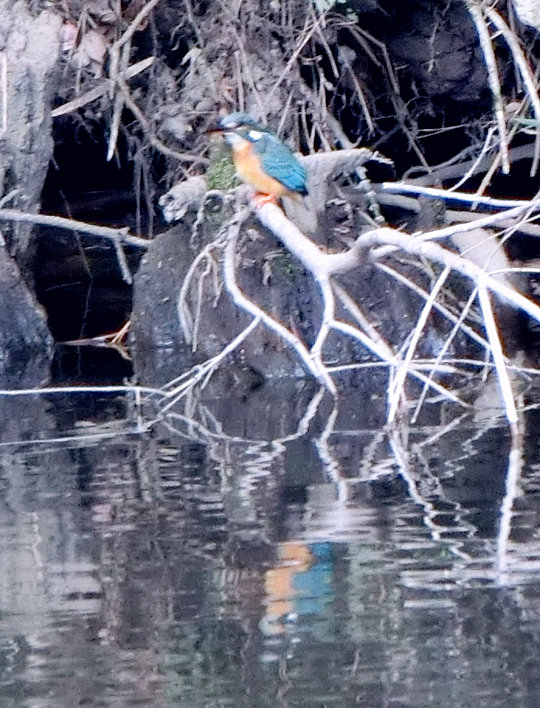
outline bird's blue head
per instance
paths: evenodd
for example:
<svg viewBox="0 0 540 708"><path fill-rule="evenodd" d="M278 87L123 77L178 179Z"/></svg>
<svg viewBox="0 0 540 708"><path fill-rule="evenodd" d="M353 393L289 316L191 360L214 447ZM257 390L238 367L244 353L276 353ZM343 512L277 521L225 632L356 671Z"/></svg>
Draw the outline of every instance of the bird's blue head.
<svg viewBox="0 0 540 708"><path fill-rule="evenodd" d="M264 128L248 114L244 112L234 112L225 116L220 120L219 125L216 131L222 132L225 139L231 146L239 145L247 141L254 143L260 140L266 134L271 132Z"/></svg>
<svg viewBox="0 0 540 708"><path fill-rule="evenodd" d="M244 112L238 111L226 115L220 120L219 125L222 131L234 131L243 128L247 129L251 128L253 129L262 130L262 128L258 122L253 119L250 115Z"/></svg>

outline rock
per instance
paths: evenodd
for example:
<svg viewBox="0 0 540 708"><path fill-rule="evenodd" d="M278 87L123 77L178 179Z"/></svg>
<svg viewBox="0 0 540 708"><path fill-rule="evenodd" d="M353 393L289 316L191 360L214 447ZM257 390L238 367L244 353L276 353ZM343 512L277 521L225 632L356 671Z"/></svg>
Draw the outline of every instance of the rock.
<svg viewBox="0 0 540 708"><path fill-rule="evenodd" d="M0 70L5 71L6 103L0 128L0 196L12 195L8 206L31 212L39 210L42 189L53 150L50 107L58 82L57 60L59 55L62 20L59 14L47 10L33 16L25 2L11 2L7 0L0 0L0 62L4 62ZM30 224L17 224L3 230L10 251L24 267L29 266L32 228Z"/></svg>
<svg viewBox="0 0 540 708"><path fill-rule="evenodd" d="M152 242L135 277L130 349L139 381L147 385L162 385L222 352L251 321L251 317L235 305L223 282L222 246L216 244L211 250L211 260L203 259L190 275L189 295L185 299L189 329L187 338L182 328L179 303L180 292L193 261L207 244L215 240L220 225L233 215L225 208L211 216L207 213L194 236L192 226L187 219ZM309 348L315 341L321 319L321 300L318 286L311 274L267 232L253 218L244 224L236 252L236 280L243 293L296 335ZM367 264L339 279L382 336L391 344L406 341L424 303L411 290L371 265ZM219 366L220 375L226 377L229 388L249 390L263 381L291 378L309 377L296 354L288 344L260 323L249 335ZM324 347L324 359L334 365L366 362L372 357L365 347L352 338L331 334ZM420 356L439 352L451 325L434 314L417 349ZM332 221L337 227L329 246L331 250L344 250L339 238L349 226L351 238L357 231L357 225L332 212ZM411 267L408 274L411 282L428 287L427 277ZM343 381L363 378L362 370L342 373ZM464 351L462 337L458 335L450 349L456 353Z"/></svg>
<svg viewBox="0 0 540 708"><path fill-rule="evenodd" d="M5 389L38 387L48 380L53 351L53 340L47 327L45 314L32 295L23 280L15 262L9 255L5 247L0 247L0 301L3 305L0 309L0 386Z"/></svg>

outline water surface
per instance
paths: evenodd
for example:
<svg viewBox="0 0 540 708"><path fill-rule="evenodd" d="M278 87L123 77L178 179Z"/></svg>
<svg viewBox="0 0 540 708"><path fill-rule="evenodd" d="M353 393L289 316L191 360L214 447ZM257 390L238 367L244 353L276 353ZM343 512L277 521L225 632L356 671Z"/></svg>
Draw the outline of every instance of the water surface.
<svg viewBox="0 0 540 708"><path fill-rule="evenodd" d="M525 439L513 442L503 421L496 417L431 407L417 425L386 432L381 425L381 403L352 395L336 409L301 386L235 399L234 394L205 402L193 401L142 431L131 395L58 395L7 400L0 449L0 537L1 543L0 704L9 708L71 708L75 706L211 707L318 706L537 706L540 693L540 546L539 541L540 485L537 413L527 415Z"/></svg>

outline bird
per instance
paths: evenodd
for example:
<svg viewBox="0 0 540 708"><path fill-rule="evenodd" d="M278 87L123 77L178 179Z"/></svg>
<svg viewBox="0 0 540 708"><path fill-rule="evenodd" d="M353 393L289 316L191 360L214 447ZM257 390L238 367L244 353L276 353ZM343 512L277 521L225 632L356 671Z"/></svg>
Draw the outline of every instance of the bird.
<svg viewBox="0 0 540 708"><path fill-rule="evenodd" d="M259 205L271 201L275 201L284 196L296 198L308 194L306 171L292 152L278 137L275 133L256 122L249 114L242 112L233 112L223 117L217 126L207 132L220 132L231 149L235 168L238 176L256 190Z"/></svg>

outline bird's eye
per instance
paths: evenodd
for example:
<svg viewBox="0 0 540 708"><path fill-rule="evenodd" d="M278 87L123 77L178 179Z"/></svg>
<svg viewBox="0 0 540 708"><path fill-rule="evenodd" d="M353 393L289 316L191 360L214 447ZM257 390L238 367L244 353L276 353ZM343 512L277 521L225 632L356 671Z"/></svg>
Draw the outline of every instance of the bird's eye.
<svg viewBox="0 0 540 708"><path fill-rule="evenodd" d="M248 131L248 135L249 139L253 141L257 141L261 139L263 135L264 134L259 131L255 130L252 129Z"/></svg>

